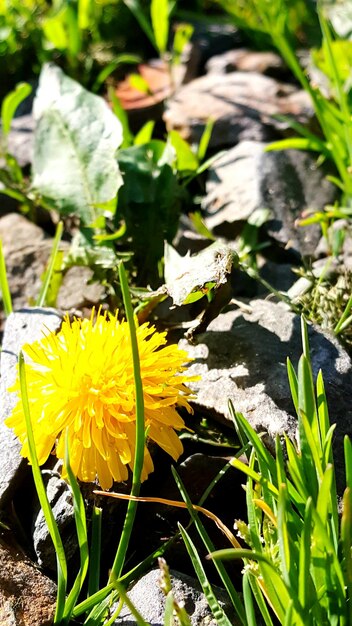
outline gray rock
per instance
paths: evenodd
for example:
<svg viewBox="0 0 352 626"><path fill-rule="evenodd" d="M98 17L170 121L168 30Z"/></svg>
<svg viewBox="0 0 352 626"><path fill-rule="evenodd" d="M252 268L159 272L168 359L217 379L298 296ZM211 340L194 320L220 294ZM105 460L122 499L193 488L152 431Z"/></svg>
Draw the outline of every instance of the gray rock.
<svg viewBox="0 0 352 626"><path fill-rule="evenodd" d="M208 21L192 22L194 30L191 41L189 56L187 66L186 79L185 83L199 76L204 73L204 67L208 60L214 55L219 55L234 48L243 44L243 34L234 25L230 24L209 23Z"/></svg>
<svg viewBox="0 0 352 626"><path fill-rule="evenodd" d="M160 587L160 569L154 569L145 575L133 586L128 595L132 602L147 622L154 626L164 626L165 597ZM217 623L211 613L205 597L201 590L197 581L190 577L175 571L171 571L171 578L172 586L175 597L178 602L182 601L191 620L192 626L216 626ZM134 617L130 612L128 608L124 605L119 616L114 622L114 626L122 624L128 626L132 626L137 623ZM226 593L222 590L213 587L225 611L230 607ZM237 624L237 620L233 621L233 616L231 616L234 626Z"/></svg>
<svg viewBox="0 0 352 626"><path fill-rule="evenodd" d="M46 474L48 478L46 486L47 495L65 548L65 555L68 562L77 551L77 538L75 530L74 515L74 510L71 492L69 487L65 480L61 479L59 474L54 471L44 470L44 479ZM38 564L55 573L56 567L56 558L51 539L42 509L40 509L37 513L33 526L33 543L35 552L38 560Z"/></svg>
<svg viewBox="0 0 352 626"><path fill-rule="evenodd" d="M163 116L168 130L177 129L183 138L192 142L199 142L207 122L211 117L215 122L209 148L215 148L232 146L242 140L250 140L265 141L277 137L277 132L288 128L287 123L281 122L274 118L275 114L292 115L304 125L312 119L313 111L309 96L302 90L297 90L294 86L278 82L273 79L254 72L233 72L227 75L209 74L197 79L182 87L168 102L168 108Z"/></svg>
<svg viewBox="0 0 352 626"><path fill-rule="evenodd" d="M66 273L58 294L57 303L58 308L64 310L80 310L84 307L95 305L100 302L105 291L103 286L96 282L90 282L93 272L89 267L84 267L74 266Z"/></svg>
<svg viewBox="0 0 352 626"><path fill-rule="evenodd" d="M324 178L323 171L317 167L314 159L309 153L293 150L265 152L266 143L244 141L219 158L210 169L206 186L207 194L203 201L203 207L206 211L205 220L207 227L217 235L231 239L237 236L239 227L238 223L249 219L257 209L266 208L271 209L272 219L264 225L267 234L281 245L293 248L303 255L314 254L321 237L320 227L316 225L305 227L296 227L295 222L306 208L321 210L326 204L333 203L336 196L336 188Z"/></svg>
<svg viewBox="0 0 352 626"><path fill-rule="evenodd" d="M258 73L277 78L281 78L287 74L287 70L281 57L277 54L271 51L252 51L245 48L231 50L219 55L212 56L208 61L206 65L206 69L207 73L225 74L235 71L249 71Z"/></svg>
<svg viewBox="0 0 352 626"><path fill-rule="evenodd" d="M290 311L286 305L262 300L254 300L243 311L232 308L212 321L207 331L198 337L198 345L192 346L182 339L180 345L196 361L189 367L189 375L200 375L200 379L190 385L196 394L194 404L198 409L221 419L229 419L228 401L232 400L235 410L242 413L256 430L267 432L271 441L279 434L287 433L290 437L295 437L297 422L287 379L286 360L288 356L296 367L302 351L299 317ZM336 423L335 439L338 483L341 488L343 482L342 440L345 434L352 435L352 367L350 357L335 339L310 326L309 335L313 370L315 375L322 368L330 410L330 423Z"/></svg>
<svg viewBox="0 0 352 626"><path fill-rule="evenodd" d="M21 167L29 166L32 162L33 154L33 144L34 120L31 114L27 114L20 117L17 117L12 120L11 129L8 138L8 152L17 159Z"/></svg>
<svg viewBox="0 0 352 626"><path fill-rule="evenodd" d="M42 229L19 214L12 213L0 218L0 234L3 244L4 257L6 262L8 281L14 309L18 309L28 306L31 302L35 302L39 294L42 283L41 277L47 265L53 245L53 239L49 238ZM67 242L60 242L60 249L68 248Z"/></svg>
<svg viewBox="0 0 352 626"><path fill-rule="evenodd" d="M34 308L20 311L10 314L6 323L2 346L1 361L0 406L1 406L0 425L0 507L5 503L22 480L27 462L20 455L21 445L10 429L5 426L4 421L10 414L18 400L15 394L7 392L7 388L15 382L17 371L17 364L18 354L23 344L32 342L41 338L44 333L57 330L61 324L61 317L55 309Z"/></svg>

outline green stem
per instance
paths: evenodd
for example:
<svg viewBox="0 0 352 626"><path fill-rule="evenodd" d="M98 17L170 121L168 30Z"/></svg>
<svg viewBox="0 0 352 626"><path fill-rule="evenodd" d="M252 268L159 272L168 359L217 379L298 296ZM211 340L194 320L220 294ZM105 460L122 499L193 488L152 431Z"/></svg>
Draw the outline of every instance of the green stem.
<svg viewBox="0 0 352 626"><path fill-rule="evenodd" d="M136 430L135 453L131 494L133 496L139 496L141 481L141 476L144 460L145 437L144 402L143 391L143 387L140 369L138 346L134 317L127 279L125 270L122 261L119 266L119 277L125 308L126 316L129 326L133 363L136 404ZM129 542L131 535L137 508L137 502L130 500L128 504L124 525L112 568L109 579L109 583L114 581L120 577L123 567Z"/></svg>

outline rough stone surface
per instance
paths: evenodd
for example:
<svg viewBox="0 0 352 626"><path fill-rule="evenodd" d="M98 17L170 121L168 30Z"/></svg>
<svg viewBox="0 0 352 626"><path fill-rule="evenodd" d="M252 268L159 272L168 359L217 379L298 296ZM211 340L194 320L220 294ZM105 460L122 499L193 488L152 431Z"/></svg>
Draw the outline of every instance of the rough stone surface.
<svg viewBox="0 0 352 626"><path fill-rule="evenodd" d="M257 431L266 431L272 439L284 433L295 437L297 424L287 378L286 361L288 356L296 368L302 351L300 328L300 318L289 310L283 303L276 303L257 299L250 302L244 310L232 308L211 322L207 332L199 336L198 345L192 346L183 339L180 344L196 362L189 367L189 373L200 375L200 380L189 385L197 392L194 403L197 408L221 418L229 418L228 400L232 400L235 410L242 413ZM342 485L342 439L345 434L352 435L352 367L351 360L346 351L336 341L310 325L309 332L312 364L315 375L321 367L323 373L330 410L330 423L336 423L335 437L338 480Z"/></svg>
<svg viewBox="0 0 352 626"><path fill-rule="evenodd" d="M245 48L231 50L219 55L215 55L210 58L206 65L206 71L209 73L226 74L235 71L247 71L256 72L277 78L281 78L287 73L287 69L284 64L280 56L270 51L261 52L249 50Z"/></svg>
<svg viewBox="0 0 352 626"><path fill-rule="evenodd" d="M294 150L265 152L266 143L247 141L240 143L217 160L209 171L206 187L207 194L202 202L206 213L205 220L207 227L217 235L230 239L238 234L238 222L248 220L258 208L267 208L271 210L272 218L264 227L268 235L281 245L293 248L302 254L314 254L321 237L319 225L301 228L295 226L295 222L307 208L321 210L326 204L333 203L336 196L336 188L324 178L323 171L316 167L314 158L308 153Z"/></svg>
<svg viewBox="0 0 352 626"><path fill-rule="evenodd" d="M1 539L0 541L0 626L51 626L54 617L56 596L56 585L46 577L27 559L15 548L6 546Z"/></svg>
<svg viewBox="0 0 352 626"><path fill-rule="evenodd" d="M287 129L287 124L272 118L275 114L292 115L302 123L306 123L313 118L313 112L309 97L303 90L298 90L291 85L280 83L271 78L252 72L233 72L226 75L209 74L195 80L181 88L169 102L164 118L168 130L177 129L183 138L192 142L199 142L207 122L211 117L215 122L209 146L213 148L232 146L244 139L262 141L270 140L277 136L277 132Z"/></svg>
<svg viewBox="0 0 352 626"><path fill-rule="evenodd" d="M0 218L0 236L3 242L3 248L7 269L8 281L14 309L19 309L27 306L37 299L42 284L41 277L47 265L53 245L53 240L47 237L43 230L19 214L11 213ZM60 246L65 247L64 241Z"/></svg>
<svg viewBox="0 0 352 626"><path fill-rule="evenodd" d="M204 67L208 60L214 55L219 55L236 47L243 45L243 34L231 24L208 23L210 22L201 21L192 23L194 30L191 40L188 62L187 64L186 83L204 73Z"/></svg>
<svg viewBox="0 0 352 626"><path fill-rule="evenodd" d="M23 167L30 165L32 163L33 151L34 120L31 114L28 114L12 119L11 129L8 138L8 151L11 155L15 156L18 161L20 166Z"/></svg>
<svg viewBox="0 0 352 626"><path fill-rule="evenodd" d="M100 284L95 282L91 283L89 282L93 274L92 270L87 267L74 266L68 270L64 278L63 283L60 288L57 300L57 305L59 309L66 310L79 309L97 304L102 298L104 291L104 287Z"/></svg>
<svg viewBox="0 0 352 626"><path fill-rule="evenodd" d="M142 577L132 588L128 595L135 606L147 622L154 626L164 626L165 597L160 588L160 569L154 569ZM192 626L199 626L203 625L212 626L216 626L217 623L212 616L206 599L200 588L198 583L195 579L175 571L171 571L172 588L177 601L183 601L186 610L191 620ZM134 617L126 606L124 606L119 616L114 622L114 626L118 626L121 624L128 626L132 626L137 623ZM218 592L218 599L226 611L229 607L224 606L227 599L226 593L221 588ZM237 621L233 621L232 615L232 623L236 626Z"/></svg>
<svg viewBox="0 0 352 626"><path fill-rule="evenodd" d="M44 470L44 478L48 477L46 484L47 495L65 548L65 555L68 562L77 550L77 544L74 519L74 510L71 493L68 484L54 471ZM55 572L56 568L56 558L51 539L42 509L40 509L35 520L33 530L33 544L39 565L44 567L49 570Z"/></svg>
<svg viewBox="0 0 352 626"><path fill-rule="evenodd" d="M61 324L61 316L53 309L34 308L11 313L7 320L2 344L1 361L0 406L1 406L0 425L0 508L17 486L21 479L26 463L20 455L21 445L11 430L5 426L4 421L10 414L17 401L16 394L7 392L7 388L15 382L17 370L16 366L19 352L23 344L32 342L41 338L44 333L57 330Z"/></svg>

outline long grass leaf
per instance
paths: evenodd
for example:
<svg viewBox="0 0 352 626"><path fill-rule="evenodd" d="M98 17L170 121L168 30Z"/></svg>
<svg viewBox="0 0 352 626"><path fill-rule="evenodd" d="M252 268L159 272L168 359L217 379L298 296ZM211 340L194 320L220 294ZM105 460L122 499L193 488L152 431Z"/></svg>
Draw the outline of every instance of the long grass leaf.
<svg viewBox="0 0 352 626"><path fill-rule="evenodd" d="M310 606L314 600L312 587L313 587L310 574L311 552L312 522L312 499L308 498L306 506L303 530L301 535L300 542L298 577L298 590L300 603L304 611L308 612Z"/></svg>
<svg viewBox="0 0 352 626"><path fill-rule="evenodd" d="M195 511L187 493L181 480L174 468L171 468L177 485L184 500L187 505L188 510L199 534L208 552L213 552L215 549L213 544L196 511ZM235 610L240 620L241 624L246 625L246 620L244 607L242 601L233 584L225 568L221 562L215 561L215 566L225 588L228 593Z"/></svg>
<svg viewBox="0 0 352 626"><path fill-rule="evenodd" d="M230 462L232 466L240 470L249 476L254 480L260 484L264 483L270 492L276 497L278 497L278 489L271 483L264 479L261 474L255 471L244 463L238 459L234 458Z"/></svg>
<svg viewBox="0 0 352 626"><path fill-rule="evenodd" d="M91 530L90 563L88 581L88 597L91 596L99 590L100 572L101 541L102 515L102 509L93 505L92 515Z"/></svg>
<svg viewBox="0 0 352 626"><path fill-rule="evenodd" d="M46 298L50 285L52 278L59 247L63 231L63 223L60 221L57 226L55 236L47 270L46 271L43 278L42 285L36 304L40 307L44 306Z"/></svg>
<svg viewBox="0 0 352 626"><path fill-rule="evenodd" d="M23 82L18 84L17 84L15 89L6 95L2 102L1 111L1 117L2 133L6 138L10 131L12 120L17 108L22 101L31 93L32 89L31 84Z"/></svg>
<svg viewBox="0 0 352 626"><path fill-rule="evenodd" d="M218 559L222 560L243 559L251 561L257 561L260 566L263 578L263 582L264 592L266 597L277 614L280 620L283 621L285 610L290 600L289 595L282 579L278 572L276 567L267 555L248 549L236 549L231 548L227 549L217 550L206 557L217 561Z"/></svg>
<svg viewBox="0 0 352 626"><path fill-rule="evenodd" d="M328 406L325 390L324 382L322 372L320 369L317 376L316 384L317 396L317 404L319 424L320 431L322 443L326 438L330 425Z"/></svg>
<svg viewBox="0 0 352 626"><path fill-rule="evenodd" d="M136 404L136 430L135 455L133 469L133 478L132 482L131 495L135 497L139 495L141 480L141 476L144 460L145 438L144 399L139 357L138 346L134 317L129 289L125 270L122 261L119 265L119 277L124 303L126 315L129 327L133 364ZM123 567L137 509L137 501L131 499L128 504L125 521L114 561L109 578L110 583L120 576Z"/></svg>
<svg viewBox="0 0 352 626"><path fill-rule="evenodd" d="M332 465L328 465L323 475L319 490L316 507L317 512L321 519L321 520L325 527L328 527L328 516L331 510L331 491L332 483L334 475L334 469Z"/></svg>
<svg viewBox="0 0 352 626"><path fill-rule="evenodd" d="M246 570L243 575L242 582L243 593L244 603L245 607L248 626L257 626L257 621L255 613L253 601L252 592L250 584L250 573Z"/></svg>
<svg viewBox="0 0 352 626"><path fill-rule="evenodd" d="M169 26L169 13L168 0L151 0L150 9L151 20L155 42L157 46L158 51L161 57L166 52L168 40Z"/></svg>
<svg viewBox="0 0 352 626"><path fill-rule="evenodd" d="M273 626L272 618L269 612L267 604L264 599L263 592L261 588L258 583L257 579L252 573L249 578L252 591L255 598L261 614L264 621L265 626Z"/></svg>
<svg viewBox="0 0 352 626"><path fill-rule="evenodd" d="M60 624L63 616L67 583L67 569L65 553L58 529L48 498L39 466L31 420L29 403L27 391L25 364L23 353L20 351L18 360L19 368L19 376L21 393L21 397L26 425L29 454L35 486L39 500L48 528L55 549L57 565L57 584L58 586L56 608L54 620L54 624Z"/></svg>
<svg viewBox="0 0 352 626"><path fill-rule="evenodd" d="M343 504L343 509L341 521L341 536L342 548L344 556L345 581L347 594L348 625L352 623L352 560L351 556L352 548L352 492L350 487L347 487L344 492L342 504Z"/></svg>
<svg viewBox="0 0 352 626"><path fill-rule="evenodd" d="M295 371L291 362L289 358L287 358L287 371L290 388L292 398L297 415L298 415L299 410L298 397L298 379Z"/></svg>
<svg viewBox="0 0 352 626"><path fill-rule="evenodd" d="M231 626L231 623L221 607L215 595L207 577L200 558L195 546L187 532L179 523L178 525L181 534L199 581L212 613L218 626Z"/></svg>
<svg viewBox="0 0 352 626"><path fill-rule="evenodd" d="M286 585L289 587L291 586L291 562L290 545L289 534L287 524L287 514L286 510L287 506L287 492L286 485L281 484L279 488L278 513L278 542L281 561L281 567L282 575Z"/></svg>
<svg viewBox="0 0 352 626"><path fill-rule="evenodd" d="M0 287L2 295L3 304L5 315L8 316L13 311L12 302L8 281L7 276L7 272L5 260L3 252L2 242L0 238Z"/></svg>
<svg viewBox="0 0 352 626"><path fill-rule="evenodd" d="M165 602L164 617L164 626L174 626L174 600L172 591L170 591L167 595Z"/></svg>
<svg viewBox="0 0 352 626"><path fill-rule="evenodd" d="M123 0L123 1L133 14L142 29L147 36L154 47L157 51L158 49L155 39L153 30L151 25L143 10L142 6L139 0Z"/></svg>
<svg viewBox="0 0 352 626"><path fill-rule="evenodd" d="M87 529L84 502L78 483L75 476L72 471L70 464L68 440L68 433L66 433L65 450L65 467L72 492L73 497L74 513L78 542L80 557L80 567L74 583L65 603L64 619L69 620L73 609L76 604L88 571L89 557Z"/></svg>
<svg viewBox="0 0 352 626"><path fill-rule="evenodd" d="M110 583L104 587L94 594L85 600L80 603L76 605L72 612L73 617L78 617L82 614L92 610L99 604L101 605L106 599L115 589L113 583Z"/></svg>
<svg viewBox="0 0 352 626"><path fill-rule="evenodd" d="M352 444L350 438L346 435L344 438L344 454L345 466L346 482L346 486L352 490Z"/></svg>

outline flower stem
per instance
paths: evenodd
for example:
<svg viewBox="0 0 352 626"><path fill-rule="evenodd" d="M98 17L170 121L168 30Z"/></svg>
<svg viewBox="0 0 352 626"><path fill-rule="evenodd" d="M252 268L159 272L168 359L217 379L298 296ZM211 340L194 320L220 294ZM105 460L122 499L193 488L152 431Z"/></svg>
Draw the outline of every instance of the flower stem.
<svg viewBox="0 0 352 626"><path fill-rule="evenodd" d="M135 453L131 494L133 496L139 496L144 458L145 438L144 401L137 338L133 311L129 289L125 270L122 261L119 266L119 276L126 316L129 326L133 363L136 404L136 430ZM113 582L121 575L132 530L137 508L137 501L130 500L128 504L125 520L122 532L109 579L109 583Z"/></svg>

